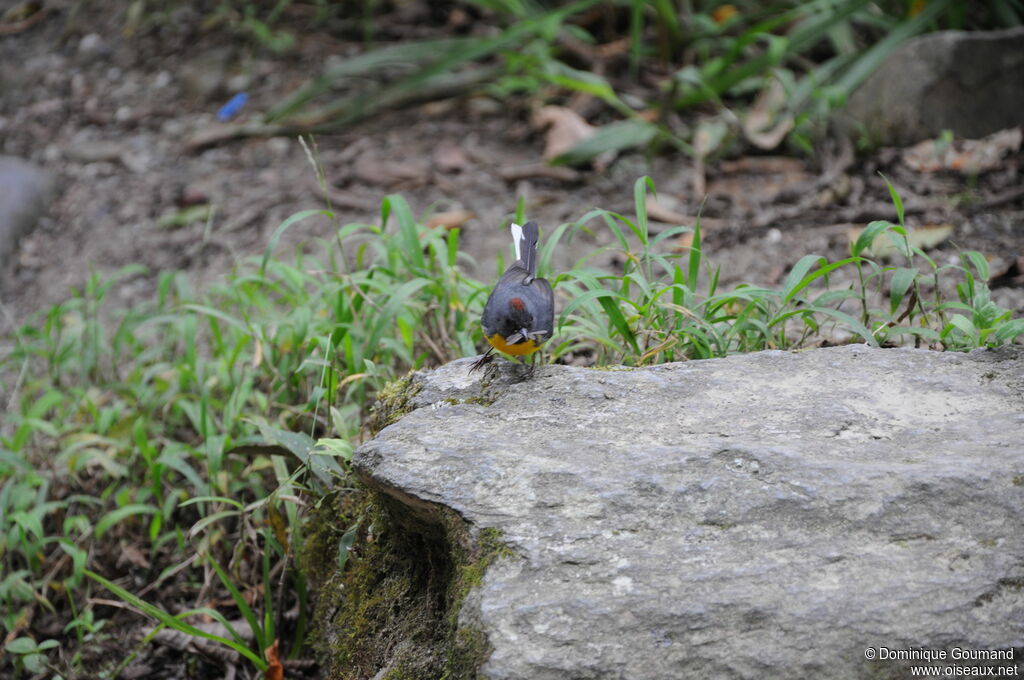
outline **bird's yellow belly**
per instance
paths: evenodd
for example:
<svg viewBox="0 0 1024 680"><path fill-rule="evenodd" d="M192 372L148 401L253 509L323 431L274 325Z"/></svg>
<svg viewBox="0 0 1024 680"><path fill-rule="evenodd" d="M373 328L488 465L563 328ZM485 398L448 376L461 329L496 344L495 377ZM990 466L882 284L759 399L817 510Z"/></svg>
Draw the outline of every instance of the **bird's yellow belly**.
<svg viewBox="0 0 1024 680"><path fill-rule="evenodd" d="M511 344L507 343L503 337L496 333L487 338L488 341L493 347L501 352L512 355L528 355L538 350L541 345L531 338L521 343Z"/></svg>

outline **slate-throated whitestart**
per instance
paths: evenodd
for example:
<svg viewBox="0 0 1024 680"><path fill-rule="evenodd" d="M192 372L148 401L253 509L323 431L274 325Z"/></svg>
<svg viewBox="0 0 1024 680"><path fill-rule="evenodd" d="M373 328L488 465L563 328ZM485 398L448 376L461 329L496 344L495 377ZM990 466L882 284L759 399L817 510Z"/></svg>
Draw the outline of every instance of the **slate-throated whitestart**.
<svg viewBox="0 0 1024 680"><path fill-rule="evenodd" d="M554 302L552 288L546 279L536 277L539 228L535 222L531 221L524 225L511 224L511 230L517 258L508 268L491 293L483 309L482 324L484 335L491 347L473 365L471 370L479 367L491 360L491 353L496 349L503 353L515 356L532 355L552 335L554 318Z"/></svg>

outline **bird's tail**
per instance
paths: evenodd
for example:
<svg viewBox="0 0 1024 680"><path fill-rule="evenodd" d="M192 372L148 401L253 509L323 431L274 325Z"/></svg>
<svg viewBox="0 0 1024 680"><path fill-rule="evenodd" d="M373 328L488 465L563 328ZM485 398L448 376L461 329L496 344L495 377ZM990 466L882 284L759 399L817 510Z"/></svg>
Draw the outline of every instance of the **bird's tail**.
<svg viewBox="0 0 1024 680"><path fill-rule="evenodd" d="M522 226L512 223L511 228L516 254L516 259L522 261L531 277L536 275L537 259L537 250L539 238L539 228L536 222L531 221Z"/></svg>

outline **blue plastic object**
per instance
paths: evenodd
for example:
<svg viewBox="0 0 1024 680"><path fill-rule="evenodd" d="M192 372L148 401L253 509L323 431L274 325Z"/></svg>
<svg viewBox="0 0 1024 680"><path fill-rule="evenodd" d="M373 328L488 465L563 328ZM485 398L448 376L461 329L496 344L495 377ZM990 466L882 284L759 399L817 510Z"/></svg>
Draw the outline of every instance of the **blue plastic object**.
<svg viewBox="0 0 1024 680"><path fill-rule="evenodd" d="M227 121L239 112L244 106L248 99L248 93L242 92L232 97L224 106L220 108L217 114L218 120L222 122Z"/></svg>

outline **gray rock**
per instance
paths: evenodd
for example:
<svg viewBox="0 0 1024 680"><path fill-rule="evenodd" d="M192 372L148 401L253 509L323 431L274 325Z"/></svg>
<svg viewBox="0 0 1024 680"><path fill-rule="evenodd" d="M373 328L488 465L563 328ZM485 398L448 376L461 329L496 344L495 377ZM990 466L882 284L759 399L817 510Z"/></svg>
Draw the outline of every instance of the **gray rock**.
<svg viewBox="0 0 1024 680"><path fill-rule="evenodd" d="M1020 662L1024 644L1024 351L1018 348L962 354L849 346L794 353L777 351L634 370L593 370L556 366L540 367L534 379L515 383L515 370L499 364L488 385L462 359L414 379L422 387L410 403L415 409L359 448L353 463L369 486L396 499L413 515L438 505L454 509L475 531L496 527L516 556L497 559L461 610L459 622L482 630L493 650L479 674L492 679L637 678L844 678L905 677L907 662L865 659L866 650L945 650L947 666L979 663L949 660L953 649L1010 650Z"/></svg>
<svg viewBox="0 0 1024 680"><path fill-rule="evenodd" d="M10 260L21 237L34 227L39 218L46 210L52 198L54 183L50 174L40 168L20 159L7 156L0 156L0 269L9 269Z"/></svg>
<svg viewBox="0 0 1024 680"><path fill-rule="evenodd" d="M949 128L960 138L979 138L999 130L1024 124L1024 48L1024 27L1001 31L987 32L944 31L912 39L893 52L885 61L851 96L844 114L839 117L840 128L853 132L862 124L874 141L884 144L907 144L936 137Z"/></svg>

